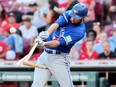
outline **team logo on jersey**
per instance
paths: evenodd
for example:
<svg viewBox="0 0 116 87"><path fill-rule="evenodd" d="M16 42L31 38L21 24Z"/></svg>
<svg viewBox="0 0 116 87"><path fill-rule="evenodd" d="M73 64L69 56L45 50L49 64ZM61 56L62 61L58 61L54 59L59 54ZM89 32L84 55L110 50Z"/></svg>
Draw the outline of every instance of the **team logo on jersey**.
<svg viewBox="0 0 116 87"><path fill-rule="evenodd" d="M54 36L53 35L53 40L58 40L58 38Z"/></svg>
<svg viewBox="0 0 116 87"><path fill-rule="evenodd" d="M72 39L70 35L66 37L66 40L68 43L72 41Z"/></svg>

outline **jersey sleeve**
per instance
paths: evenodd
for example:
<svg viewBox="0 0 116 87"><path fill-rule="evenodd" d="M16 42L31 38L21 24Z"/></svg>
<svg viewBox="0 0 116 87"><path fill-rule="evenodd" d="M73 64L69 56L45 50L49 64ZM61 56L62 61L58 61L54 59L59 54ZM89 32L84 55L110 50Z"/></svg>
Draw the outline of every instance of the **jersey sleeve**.
<svg viewBox="0 0 116 87"><path fill-rule="evenodd" d="M72 31L71 34L66 34L62 36L59 38L60 46L66 45L71 46L73 46L75 43L83 38L83 35L79 34L74 34Z"/></svg>
<svg viewBox="0 0 116 87"><path fill-rule="evenodd" d="M64 27L70 20L71 16L70 18L69 11L67 11L65 12L59 16L59 18L54 22L58 24L59 24L60 27Z"/></svg>

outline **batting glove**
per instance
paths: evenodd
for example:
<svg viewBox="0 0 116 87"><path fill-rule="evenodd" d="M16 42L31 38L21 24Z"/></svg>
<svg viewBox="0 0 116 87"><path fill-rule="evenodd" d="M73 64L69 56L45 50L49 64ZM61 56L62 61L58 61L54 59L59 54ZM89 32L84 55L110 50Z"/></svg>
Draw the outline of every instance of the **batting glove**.
<svg viewBox="0 0 116 87"><path fill-rule="evenodd" d="M39 44L39 46L44 46L45 44L45 42L38 36L35 40L34 42L36 43L37 41Z"/></svg>
<svg viewBox="0 0 116 87"><path fill-rule="evenodd" d="M39 37L44 40L48 38L49 36L48 32L46 31L42 31L41 33L40 31Z"/></svg>

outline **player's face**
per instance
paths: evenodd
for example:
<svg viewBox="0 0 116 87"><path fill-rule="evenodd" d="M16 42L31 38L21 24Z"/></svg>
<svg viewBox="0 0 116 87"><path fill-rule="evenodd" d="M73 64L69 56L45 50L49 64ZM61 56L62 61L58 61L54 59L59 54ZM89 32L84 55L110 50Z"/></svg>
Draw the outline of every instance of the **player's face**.
<svg viewBox="0 0 116 87"><path fill-rule="evenodd" d="M82 19L79 19L79 20L72 17L71 16L71 21L74 25L78 24L82 22Z"/></svg>

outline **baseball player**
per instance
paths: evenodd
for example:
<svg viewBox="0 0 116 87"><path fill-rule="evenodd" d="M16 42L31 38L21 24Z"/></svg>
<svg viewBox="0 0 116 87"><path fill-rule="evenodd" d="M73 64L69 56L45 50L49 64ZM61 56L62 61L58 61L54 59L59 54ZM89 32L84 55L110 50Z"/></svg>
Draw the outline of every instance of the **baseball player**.
<svg viewBox="0 0 116 87"><path fill-rule="evenodd" d="M55 71L51 70L47 70L38 68L35 68L34 75L34 80L32 86L33 87L44 87L44 86L48 79L52 76L56 77L55 78L59 83L61 87L74 87L71 77L70 69L69 64L69 58L68 53L69 53L72 46L78 41L83 38L86 30L85 31L85 26L83 22L84 17L87 16L88 10L87 6L81 3L75 4L71 11L67 11L60 15L60 16L56 21L55 23L51 25L47 31L45 31L41 32L39 36L37 37L35 41L37 41L40 45L45 47L45 49L43 53L41 55L37 61L37 64L40 64L48 67L51 68L55 69ZM45 42L41 39L46 39L46 42Z"/></svg>

